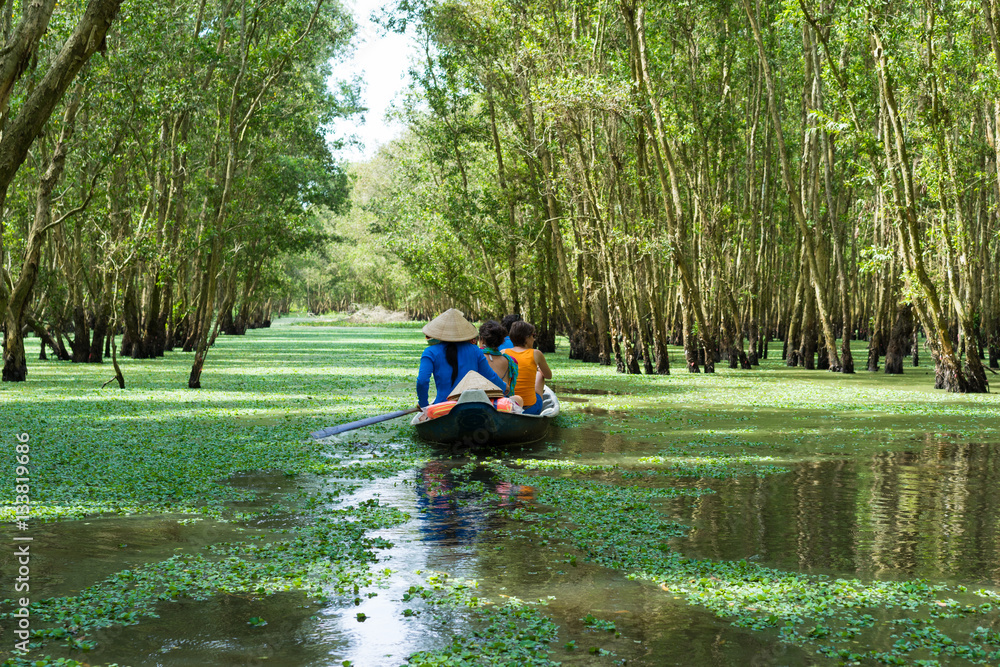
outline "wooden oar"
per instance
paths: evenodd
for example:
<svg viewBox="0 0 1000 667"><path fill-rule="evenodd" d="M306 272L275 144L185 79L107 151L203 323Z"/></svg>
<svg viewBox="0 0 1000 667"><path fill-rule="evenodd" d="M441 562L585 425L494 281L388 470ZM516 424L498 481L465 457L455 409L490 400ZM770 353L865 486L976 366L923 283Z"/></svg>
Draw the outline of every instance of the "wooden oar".
<svg viewBox="0 0 1000 667"><path fill-rule="evenodd" d="M397 411L363 419L341 425L329 427L309 434L315 439L320 439L385 421L411 414L419 411L420 407L415 407L409 409Z"/></svg>

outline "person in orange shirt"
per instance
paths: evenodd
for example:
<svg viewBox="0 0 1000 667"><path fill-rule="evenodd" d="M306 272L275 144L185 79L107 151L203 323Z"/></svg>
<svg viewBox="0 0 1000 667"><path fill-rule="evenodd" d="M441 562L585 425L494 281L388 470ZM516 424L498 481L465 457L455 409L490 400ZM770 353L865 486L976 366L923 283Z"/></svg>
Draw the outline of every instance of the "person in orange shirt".
<svg viewBox="0 0 1000 667"><path fill-rule="evenodd" d="M509 334L514 347L505 351L518 363L518 374L514 391L515 395L522 397L524 404L524 414L536 415L542 412L542 394L544 390L544 380L552 378L552 373L542 352L534 349L535 335L535 328L526 321L512 323Z"/></svg>

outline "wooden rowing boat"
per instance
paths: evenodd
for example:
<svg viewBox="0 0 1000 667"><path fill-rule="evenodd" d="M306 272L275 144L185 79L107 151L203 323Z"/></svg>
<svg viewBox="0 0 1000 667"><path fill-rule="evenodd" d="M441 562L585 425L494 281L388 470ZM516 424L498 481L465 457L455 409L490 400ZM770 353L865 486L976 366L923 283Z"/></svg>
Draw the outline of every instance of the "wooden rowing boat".
<svg viewBox="0 0 1000 667"><path fill-rule="evenodd" d="M411 422L419 437L430 442L474 446L524 444L534 442L545 437L550 422L559 414L560 404L554 392L546 385L543 397L543 409L540 415L526 415L497 411L483 390L474 389L463 392L454 408L448 414L432 419L426 419L423 414L415 415Z"/></svg>

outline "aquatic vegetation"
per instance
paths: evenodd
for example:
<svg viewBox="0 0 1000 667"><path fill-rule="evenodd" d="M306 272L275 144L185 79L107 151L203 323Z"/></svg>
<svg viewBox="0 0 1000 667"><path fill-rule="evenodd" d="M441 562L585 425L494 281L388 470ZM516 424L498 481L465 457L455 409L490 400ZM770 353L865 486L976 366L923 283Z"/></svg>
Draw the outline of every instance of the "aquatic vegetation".
<svg viewBox="0 0 1000 667"><path fill-rule="evenodd" d="M56 658L47 655L45 656L28 658L18 657L13 657L2 663L11 667L97 667L90 663L62 657ZM117 663L104 664L103 667L119 667Z"/></svg>
<svg viewBox="0 0 1000 667"><path fill-rule="evenodd" d="M424 321L386 322L349 322L347 316L342 319L331 319L303 320L290 323L291 326L324 327L341 327L350 328L365 327L398 329L411 329L418 330L428 323Z"/></svg>
<svg viewBox="0 0 1000 667"><path fill-rule="evenodd" d="M735 477L741 475L763 475L788 472L788 468L774 465L769 462L778 461L776 457L752 455L743 452L735 454L719 453L712 455L692 455L688 452L680 452L679 455L667 456L661 455L638 458L638 463L664 466L664 470L657 470L657 474L711 478Z"/></svg>
<svg viewBox="0 0 1000 667"><path fill-rule="evenodd" d="M601 630L609 632L615 632L615 625L613 622L599 619L589 614L585 618L580 619L585 626L597 630Z"/></svg>
<svg viewBox="0 0 1000 667"><path fill-rule="evenodd" d="M733 562L682 557L668 542L672 538L684 536L686 528L668 519L655 500L683 492L677 489L648 489L597 484L590 480L543 477L523 468L511 468L498 461L490 461L490 468L508 482L534 486L540 503L558 509L544 513L525 511L508 513L538 536L569 542L590 561L625 572L630 578L652 580L668 593L709 609L739 626L758 630L780 628L783 641L815 645L822 654L849 660L873 659L886 664L907 664L914 652L928 651L980 663L1000 660L1000 651L985 646L993 635L976 630L966 643L935 627L935 619L974 617L986 620L996 618L996 605L976 602L968 594L964 603L945 596L965 593L960 587L917 581L868 581L784 572L745 560ZM873 614L878 614L883 622L919 622L919 629L902 631L900 640L887 650L847 648L839 645L857 639L876 623ZM978 595L995 600L995 591L983 590ZM804 627L821 620L809 631Z"/></svg>
<svg viewBox="0 0 1000 667"><path fill-rule="evenodd" d="M434 575L428 578L428 586L411 587L408 596L419 595L428 605L464 606L470 610L473 629L467 633L454 633L449 646L433 651L420 651L408 657L407 664L422 667L470 667L512 665L536 667L554 667L560 663L551 661L549 644L557 638L558 626L531 606L515 600L499 604L476 596L476 583Z"/></svg>
<svg viewBox="0 0 1000 667"><path fill-rule="evenodd" d="M79 365L40 362L26 385L1 387L0 424L33 437L33 522L98 515L170 513L178 526L214 518L245 526L264 521L271 528L99 576L74 593L33 599L35 655L49 652L54 662L89 648L95 629L147 622L174 601L237 595L256 599L291 590L327 605L345 605L353 626L376 617L353 607L399 575L381 562L393 553L392 540L371 534L425 515L428 509L386 502L366 491L380 479L449 499L451 511L479 513L497 521L477 528L489 539L474 548L500 551L525 538L546 552L553 577L599 565L660 595L712 611L723 621L807 648L820 660L918 664L936 661L995 662L1000 659L996 620L1000 594L978 581L945 584L902 575L892 582L855 576L849 565L841 574L813 574L765 565L751 558L728 560L682 556L695 530L675 512L717 498L722 512L738 513L739 485L783 486L786 474L819 481L824 464L855 459L907 463L916 443L935 442L922 457L939 464L946 444L1000 436L1000 397L943 395L919 388L926 378L841 378L817 377L767 361L759 372L721 371L714 376L630 377L566 360L564 349L551 356L559 380L576 386L587 403L566 401L559 422L561 439L492 459L489 451L456 458L413 441L403 419L316 443L305 436L318 428L405 407L413 402L412 372L423 338L404 328L276 328L239 339L221 337L198 392L175 389L188 370L182 354L140 362L124 360L129 390L100 390L106 370ZM577 618L518 601L518 590L492 600L471 583L441 576L405 589L393 623L431 623L441 614L461 614L464 630L436 648L413 652L409 664L554 664L554 647L586 657L621 650L621 646L592 646L598 636L612 642L623 627L591 609L582 635ZM272 629L277 618L264 610L246 614L239 623L257 634ZM0 508L12 509L12 468L0 465ZM448 479L410 474L430 462L445 466ZM254 483L253 471L272 471L269 484ZM971 464L979 460L963 450L954 456Z"/></svg>
<svg viewBox="0 0 1000 667"><path fill-rule="evenodd" d="M563 460L528 460L519 458L512 461L512 464L523 468L527 470L538 470L555 471L559 470L570 471L576 474L587 474L601 472L611 472L618 469L618 465L591 465Z"/></svg>
<svg viewBox="0 0 1000 667"><path fill-rule="evenodd" d="M275 356L286 348L282 336L270 341L223 338L202 380L207 388L196 392L175 390L184 372L184 354L141 362L122 360L131 387L125 391L99 389L104 368L44 362L33 367L32 381L15 388L4 386L0 415L6 438L25 431L32 437L32 522L106 514L188 513L188 522L207 516L245 523L274 513L278 507L244 508L271 499L307 521L286 530L246 541L211 544L203 553L185 554L124 569L69 597L32 596L33 654L39 653L47 642L62 640L71 651L92 648L79 637L99 628L133 624L156 615L159 605L181 598L197 600L228 594L267 596L279 591L302 591L318 601L380 585L390 574L375 567L378 552L392 547L388 541L367 536L371 531L397 524L410 516L375 499L336 507L362 483L414 467L418 447L397 447L392 459L350 443L315 442L305 436L311 428L329 420L351 420L359 409L377 412L394 397L367 396L369 378L350 372L313 374L315 358L331 347L324 336L315 336L313 347L305 356ZM266 493L239 481L241 472L283 470L289 483ZM13 519L13 466L0 466L0 516ZM296 489L317 479L323 479L322 490L300 493ZM297 339L309 348L309 333ZM66 628L74 628L67 644ZM274 375L278 363L285 373Z"/></svg>
<svg viewBox="0 0 1000 667"><path fill-rule="evenodd" d="M67 628L73 628L73 634L115 626L136 624L146 617L155 617L158 604L181 598L204 600L213 595L242 594L265 596L281 591L304 591L314 599L325 600L338 595L357 594L360 589L380 584L392 573L388 570L372 571L372 565L378 561L375 551L391 548L392 544L384 539L367 537L367 531L397 524L408 519L407 515L394 508L381 506L375 498L353 506L335 510L320 507L314 514L315 524L288 531L289 539L270 541L210 544L206 554L187 554L121 571L74 596L43 599L30 605L31 617L54 627L33 629L32 637L41 640L64 636ZM265 624L251 620L249 624L260 627Z"/></svg>
<svg viewBox="0 0 1000 667"><path fill-rule="evenodd" d="M406 377L409 366L399 355L410 332L399 332L399 347L395 355L378 351L385 341L374 339L365 331L344 331L335 345L324 332L298 331L293 334L285 333L264 339L222 337L203 378L204 390L180 390L190 362L187 354L170 353L162 359L142 361L122 359L122 368L130 382L127 391L100 388L108 371L101 366L50 361L33 364L30 381L16 387L0 386L0 423L5 425L1 436L11 441L15 433L28 433L32 439L32 519L49 520L105 513L130 514L171 511L221 516L228 503L253 501L256 492L226 483L233 474L246 471L281 470L289 474L327 474L337 466L327 459L332 445L307 438L308 429L398 408L400 397L372 391L372 383ZM14 468L0 465L0 520L12 521ZM350 349L353 357L345 368L334 362L317 366L316 359L332 362ZM387 464L364 462L362 468ZM362 478L378 472L357 471ZM290 352L290 341L295 340L296 352Z"/></svg>
<svg viewBox="0 0 1000 667"><path fill-rule="evenodd" d="M532 609L505 606L473 612L473 619L480 627L469 636L459 634L452 636L450 647L435 651L415 653L408 658L407 664L422 667L470 667L512 665L539 667L555 666L560 663L550 660L548 644L556 638L557 626L551 621Z"/></svg>

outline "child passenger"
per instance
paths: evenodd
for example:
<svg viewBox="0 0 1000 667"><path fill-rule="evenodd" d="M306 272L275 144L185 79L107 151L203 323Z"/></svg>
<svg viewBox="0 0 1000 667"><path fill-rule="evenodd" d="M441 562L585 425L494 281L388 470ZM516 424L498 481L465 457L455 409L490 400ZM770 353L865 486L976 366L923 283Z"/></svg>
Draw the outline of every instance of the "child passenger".
<svg viewBox="0 0 1000 667"><path fill-rule="evenodd" d="M494 320L488 320L479 327L479 337L483 352L490 366L499 377L513 389L516 385L518 374L518 363L508 354L498 349L504 339L506 332L502 325ZM519 407L522 403L522 399L516 395L512 397Z"/></svg>
<svg viewBox="0 0 1000 667"><path fill-rule="evenodd" d="M527 322L521 321L511 324L510 339L514 346L505 352L517 362L518 370L514 393L524 400L524 414L536 415L542 412L542 394L544 390L544 379L552 379L552 373L542 352L534 349L535 328Z"/></svg>

